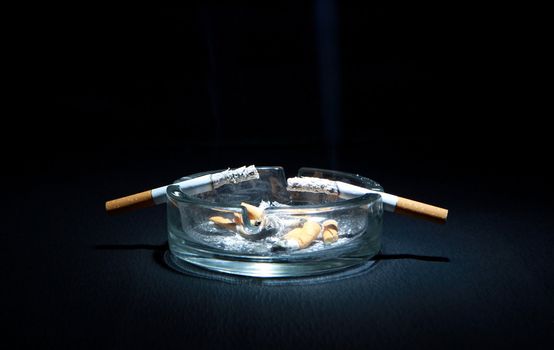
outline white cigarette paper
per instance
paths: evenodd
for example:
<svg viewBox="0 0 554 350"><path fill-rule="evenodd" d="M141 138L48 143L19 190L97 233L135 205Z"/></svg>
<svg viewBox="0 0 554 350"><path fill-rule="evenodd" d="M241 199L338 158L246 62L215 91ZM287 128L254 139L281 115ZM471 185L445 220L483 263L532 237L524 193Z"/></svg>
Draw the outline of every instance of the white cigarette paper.
<svg viewBox="0 0 554 350"><path fill-rule="evenodd" d="M232 170L230 169L217 173L205 175L197 178L187 180L174 184L179 186L181 190L185 191L189 194L196 194L205 192L216 189L227 184L236 184L241 182L255 179L259 179L259 175L254 165L245 166ZM166 203L166 191L168 186L163 186L151 190L153 202L156 204Z"/></svg>
<svg viewBox="0 0 554 350"><path fill-rule="evenodd" d="M360 196L369 193L374 193L379 194L382 198L385 210L390 211L394 211L398 200L397 196L382 192L371 190L361 187L338 181L312 177L295 177L287 179L287 190L292 191L323 193L332 195L336 195L344 199L348 199Z"/></svg>
<svg viewBox="0 0 554 350"><path fill-rule="evenodd" d="M446 222L448 214L448 210L443 208L382 192L372 190L362 187L339 181L310 177L296 177L287 179L287 189L290 191L296 191L322 193L338 196L345 199L361 196L368 193L375 193L381 196L383 204L385 210L389 211L418 216L433 221L442 223Z"/></svg>
<svg viewBox="0 0 554 350"><path fill-rule="evenodd" d="M236 184L241 182L260 178L255 166L251 165L232 170L230 169L220 172L206 175L196 178L182 181L173 185L179 185L181 190L185 190L189 194L196 194L201 193L215 189L229 183ZM105 208L108 213L115 213L143 208L161 204L167 201L166 191L169 185L161 187L110 200L105 203Z"/></svg>

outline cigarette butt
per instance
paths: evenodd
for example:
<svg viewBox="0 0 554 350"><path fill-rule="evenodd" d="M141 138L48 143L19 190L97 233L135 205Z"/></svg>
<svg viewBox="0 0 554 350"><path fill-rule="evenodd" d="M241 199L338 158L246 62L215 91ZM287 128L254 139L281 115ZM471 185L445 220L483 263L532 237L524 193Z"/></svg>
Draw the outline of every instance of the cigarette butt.
<svg viewBox="0 0 554 350"><path fill-rule="evenodd" d="M303 249L309 246L317 237L321 231L321 225L314 221L308 221L300 228L296 228L292 230L283 237L285 242L283 242L285 248L292 248Z"/></svg>
<svg viewBox="0 0 554 350"><path fill-rule="evenodd" d="M235 229L236 223L234 220L224 217L220 216L213 216L209 218L209 220L215 223L215 224L231 230Z"/></svg>
<svg viewBox="0 0 554 350"><path fill-rule="evenodd" d="M258 221L262 219L263 215L263 209L260 208L244 202L243 203L242 201L241 206L245 207L248 213L248 214L249 219L252 219Z"/></svg>
<svg viewBox="0 0 554 350"><path fill-rule="evenodd" d="M338 224L336 220L335 220L330 219L323 222L322 225L324 228L329 227L334 227L337 231L338 229Z"/></svg>
<svg viewBox="0 0 554 350"><path fill-rule="evenodd" d="M234 213L234 218L233 220L235 224L243 225L244 223L243 218L242 220L242 215L238 213ZM261 220L249 220L251 225L257 225L261 224Z"/></svg>
<svg viewBox="0 0 554 350"><path fill-rule="evenodd" d="M277 246L281 247L282 248L295 250L300 249L300 238L299 238L302 234L304 229L300 228L295 228L287 233L283 238L283 239L278 242L277 241Z"/></svg>
<svg viewBox="0 0 554 350"><path fill-rule="evenodd" d="M334 242L338 240L338 223L334 220L327 220L322 223L323 229L322 237L325 244L329 244Z"/></svg>
<svg viewBox="0 0 554 350"><path fill-rule="evenodd" d="M242 224L244 223L242 219L242 216L238 213L234 213L234 219L233 221L237 224L243 225Z"/></svg>

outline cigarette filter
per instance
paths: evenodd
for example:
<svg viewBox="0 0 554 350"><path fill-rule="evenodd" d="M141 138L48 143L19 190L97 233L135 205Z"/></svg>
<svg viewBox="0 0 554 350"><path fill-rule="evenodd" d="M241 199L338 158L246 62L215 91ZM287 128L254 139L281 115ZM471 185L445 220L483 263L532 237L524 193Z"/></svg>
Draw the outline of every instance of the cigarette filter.
<svg viewBox="0 0 554 350"><path fill-rule="evenodd" d="M446 222L449 210L424 203L383 192L375 191L343 182L313 177L294 177L287 180L288 185L287 189L290 191L295 191L321 193L338 196L346 199L355 197L370 193L374 193L379 194L382 198L385 210L404 214L413 215L433 221L442 223Z"/></svg>
<svg viewBox="0 0 554 350"><path fill-rule="evenodd" d="M181 190L185 190L190 194L196 194L206 192L220 187L227 184L236 184L241 182L259 178L259 175L254 165L248 166L244 166L233 170L229 169L221 172L206 175L196 178L187 180L174 184L179 186ZM169 185L164 186L108 201L105 204L105 208L108 213L114 213L132 210L161 204L167 202L166 190Z"/></svg>

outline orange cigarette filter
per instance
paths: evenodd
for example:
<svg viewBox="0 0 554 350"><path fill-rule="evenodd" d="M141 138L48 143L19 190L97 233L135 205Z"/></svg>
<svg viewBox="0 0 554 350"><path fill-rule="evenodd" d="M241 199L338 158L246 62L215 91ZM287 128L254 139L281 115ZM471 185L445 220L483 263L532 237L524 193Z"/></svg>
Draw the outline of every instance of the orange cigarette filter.
<svg viewBox="0 0 554 350"><path fill-rule="evenodd" d="M303 249L309 246L319 235L321 231L322 227L320 224L314 221L308 220L304 224L301 228L296 228L292 230L284 236L281 242L280 246L284 248L295 249Z"/></svg>
<svg viewBox="0 0 554 350"><path fill-rule="evenodd" d="M326 244L330 244L337 241L338 239L338 223L334 220L327 220L322 223L323 228L322 237L324 243Z"/></svg>

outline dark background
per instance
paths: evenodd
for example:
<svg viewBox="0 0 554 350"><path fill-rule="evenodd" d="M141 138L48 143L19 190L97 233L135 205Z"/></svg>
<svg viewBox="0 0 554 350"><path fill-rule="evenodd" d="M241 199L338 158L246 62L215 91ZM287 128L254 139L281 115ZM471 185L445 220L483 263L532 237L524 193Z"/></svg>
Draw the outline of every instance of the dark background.
<svg viewBox="0 0 554 350"><path fill-rule="evenodd" d="M136 346L273 347L354 347L549 346L554 332L551 200L549 132L538 104L543 97L540 58L534 50L537 31L519 16L488 9L364 5L348 2L317 1L291 5L197 4L182 8L52 7L23 12L16 30L25 39L16 40L16 64L8 67L17 78L11 89L17 94L3 140L5 195L14 201L2 204L6 215L4 312L7 335L25 344L126 347ZM284 166L290 177L301 166L329 168L362 174L381 183L390 192L450 208L450 223L439 226L389 215L385 220L384 251L398 258L379 261L374 271L360 278L314 286L269 287L252 284L237 286L180 275L166 268L159 257L165 248L164 207L111 218L102 213L105 200L159 186L189 173L251 164Z"/></svg>

